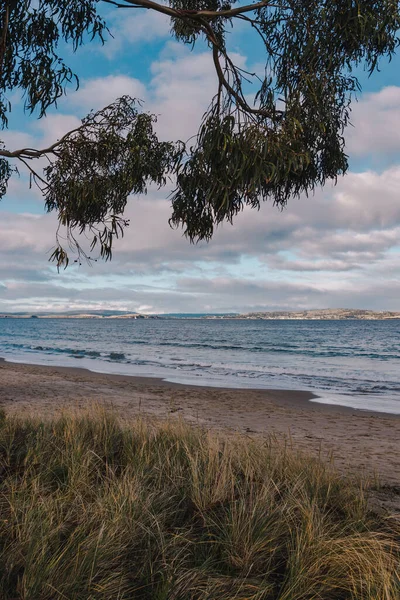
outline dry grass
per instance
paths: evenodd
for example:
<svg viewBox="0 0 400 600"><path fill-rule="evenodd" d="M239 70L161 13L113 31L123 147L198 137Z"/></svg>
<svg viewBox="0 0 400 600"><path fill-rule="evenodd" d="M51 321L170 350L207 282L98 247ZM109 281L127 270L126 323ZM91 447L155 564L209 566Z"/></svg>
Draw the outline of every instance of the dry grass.
<svg viewBox="0 0 400 600"><path fill-rule="evenodd" d="M363 485L343 479L329 466L294 453L276 442L264 443L241 438L223 438L177 422L160 424L141 421L122 425L115 417L98 408L86 414L66 415L50 423L32 419L0 418L0 597L4 600L112 600L398 600L400 596L399 575L399 535L388 521L368 512Z"/></svg>

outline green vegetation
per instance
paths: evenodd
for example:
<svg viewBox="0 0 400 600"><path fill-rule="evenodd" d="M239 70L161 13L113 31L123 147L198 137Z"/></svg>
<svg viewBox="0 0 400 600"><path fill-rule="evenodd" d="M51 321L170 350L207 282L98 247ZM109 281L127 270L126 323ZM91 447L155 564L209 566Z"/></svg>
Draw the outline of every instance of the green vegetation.
<svg viewBox="0 0 400 600"><path fill-rule="evenodd" d="M13 103L22 94L25 110L41 117L79 80L60 54L62 49L67 57L86 41L103 42L110 38L105 14L112 25L111 5L129 15L143 10L165 15L170 18L171 34L179 43L208 51L215 75L215 87L200 126L188 140L159 140L154 126L155 116L145 113L137 99L123 97L82 119L81 125L44 148L12 148L0 140L0 198L6 194L9 179L18 168L28 174L43 194L46 210L56 212L59 222L52 259L60 266L68 264L67 250L71 247L86 255L111 258L113 240L122 235L129 222L124 216L129 194L145 193L150 184L175 186L171 196L172 206L171 225L181 227L190 240L210 240L218 223L231 222L245 205L256 209L266 199L283 208L291 198L306 194L347 172L348 166L344 134L349 123L351 103L361 87L355 74L363 68L371 74L393 57L399 45L400 11L399 0L263 0L247 4L232 0L74 0L4 0L0 4L0 127L6 128ZM230 42L232 31L248 32L260 68L254 74L238 62L233 51L238 42ZM87 249L81 247L78 233L86 233L90 239Z"/></svg>
<svg viewBox="0 0 400 600"><path fill-rule="evenodd" d="M140 421L121 423L101 408L88 413L68 414L54 421L2 417L0 428L0 597L4 600L88 599L183 600L229 599L242 600L394 600L399 598L398 560L399 556L398 532L390 521L368 512L363 486L344 479L329 465L303 457L273 440L256 441L245 438L217 436L179 422L162 424Z"/></svg>

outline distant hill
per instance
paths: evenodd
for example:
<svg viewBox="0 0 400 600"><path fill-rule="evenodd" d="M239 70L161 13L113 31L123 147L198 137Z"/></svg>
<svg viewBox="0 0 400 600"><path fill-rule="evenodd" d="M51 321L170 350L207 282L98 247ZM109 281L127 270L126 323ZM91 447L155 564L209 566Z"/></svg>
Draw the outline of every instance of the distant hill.
<svg viewBox="0 0 400 600"><path fill-rule="evenodd" d="M62 313L0 313L0 318L14 318L21 319L34 318L45 319L49 318L64 319L186 319L210 319L271 320L344 320L348 319L371 320L400 319L400 312L386 311L377 311L358 309L312 309L314 310L290 311L277 311L253 312L240 314L230 313L175 313L155 315L142 314L123 311L100 310L83 312L69 311Z"/></svg>
<svg viewBox="0 0 400 600"><path fill-rule="evenodd" d="M70 311L62 313L4 313L0 313L0 318L7 318L26 319L30 318L43 319L47 319L51 318L56 319L145 319L160 318L156 315L147 315L136 313L132 313L121 311L90 311L86 312Z"/></svg>
<svg viewBox="0 0 400 600"><path fill-rule="evenodd" d="M369 320L400 319L400 312L363 310L361 309L313 309L315 310L292 311L255 312L240 315L235 318L248 319L285 320L344 320L348 319Z"/></svg>

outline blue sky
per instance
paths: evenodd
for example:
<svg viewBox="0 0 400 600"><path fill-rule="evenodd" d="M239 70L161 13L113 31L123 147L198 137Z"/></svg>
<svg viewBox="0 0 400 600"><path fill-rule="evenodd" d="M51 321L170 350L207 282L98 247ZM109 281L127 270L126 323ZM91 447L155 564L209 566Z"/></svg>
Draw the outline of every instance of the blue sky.
<svg viewBox="0 0 400 600"><path fill-rule="evenodd" d="M54 244L56 216L44 214L42 198L36 190L29 190L26 177L13 178L6 198L0 203L0 311L17 311L113 309L147 312L214 312L337 307L369 308L400 311L400 54L389 64L382 63L381 71L368 78L364 72L358 73L364 89L353 107L352 124L346 136L351 168L335 187L329 184L310 198L293 199L283 212L265 203L259 212L247 210L238 216L233 226L223 225L209 244L190 245L180 232L171 230L168 225L171 208L167 190L151 190L147 196L131 198L126 212L131 224L124 239L117 243L112 262L70 267L59 273L48 261L49 251ZM207 48L200 44L193 51L171 39L168 18L148 11L121 11L107 7L105 13L114 36L105 45L87 44L74 55L66 47L65 56L82 81L78 91L71 90L45 118L39 121L23 115L18 97L12 97L14 107L9 130L0 134L9 148L41 145L60 136L91 109L100 108L125 93L143 99L146 109L159 115L158 134L165 139L186 139L195 133L198 123L216 88L215 76ZM262 62L262 48L242 26L230 35L229 46L237 61L252 70L258 70Z"/></svg>

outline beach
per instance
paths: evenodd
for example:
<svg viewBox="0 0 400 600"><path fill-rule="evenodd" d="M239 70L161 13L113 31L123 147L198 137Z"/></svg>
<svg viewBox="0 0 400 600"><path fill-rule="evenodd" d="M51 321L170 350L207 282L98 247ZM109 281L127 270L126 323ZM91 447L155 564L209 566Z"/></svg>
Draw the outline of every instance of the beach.
<svg viewBox="0 0 400 600"><path fill-rule="evenodd" d="M132 418L139 415L160 418L181 418L188 422L212 429L220 429L252 436L275 436L286 439L287 443L308 453L332 461L341 472L352 475L363 474L385 486L395 487L400 485L400 420L399 416L315 403L311 392L286 390L263 390L216 388L175 384L158 379L95 373L84 369L12 363L0 360L0 405L9 414L30 415L44 417L58 416L65 409L87 407L94 403L105 405L124 418Z"/></svg>

